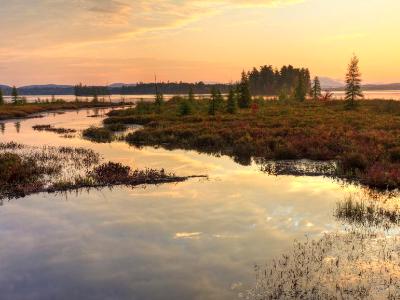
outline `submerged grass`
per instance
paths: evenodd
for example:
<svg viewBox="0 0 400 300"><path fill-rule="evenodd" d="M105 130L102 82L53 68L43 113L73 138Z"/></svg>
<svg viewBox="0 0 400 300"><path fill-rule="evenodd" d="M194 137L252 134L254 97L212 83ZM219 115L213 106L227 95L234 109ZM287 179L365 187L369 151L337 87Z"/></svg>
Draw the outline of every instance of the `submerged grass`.
<svg viewBox="0 0 400 300"><path fill-rule="evenodd" d="M144 145L159 146L169 149L189 149L207 153L229 155L241 164L249 164L253 158L264 161L295 160L305 159L316 161L335 162L334 176L351 180L379 189L397 189L400 184L400 102L381 100L372 100L360 101L356 109L349 110L342 101L316 102L312 101L300 102L258 101L255 108L239 110L236 114L225 113L225 102L216 115L208 115L208 100L197 100L190 104L192 108L190 114L183 116L179 113L180 103L187 100L176 97L159 108L151 103L144 103L134 108L112 112L103 124L134 124L145 125L142 129L128 134L125 139L131 144L139 147Z"/></svg>
<svg viewBox="0 0 400 300"><path fill-rule="evenodd" d="M388 198L383 201L382 200L363 196L349 195L342 201L337 203L337 206L335 212L335 217L340 220L348 224L369 228L380 228L389 229L400 224L400 209L397 198L393 199Z"/></svg>
<svg viewBox="0 0 400 300"><path fill-rule="evenodd" d="M256 266L256 286L244 295L248 299L258 300L275 299L400 299L400 258L399 254L400 242L398 237L387 238L381 235L354 231L346 233L325 234L321 239L295 243L291 250L273 260L265 266Z"/></svg>

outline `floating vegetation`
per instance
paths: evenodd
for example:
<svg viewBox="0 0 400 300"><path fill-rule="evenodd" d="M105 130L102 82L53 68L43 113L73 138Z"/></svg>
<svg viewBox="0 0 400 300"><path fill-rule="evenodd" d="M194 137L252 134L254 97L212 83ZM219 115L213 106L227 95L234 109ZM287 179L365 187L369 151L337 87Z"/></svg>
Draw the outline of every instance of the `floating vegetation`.
<svg viewBox="0 0 400 300"><path fill-rule="evenodd" d="M42 131L53 132L59 134L69 135L73 133L76 133L76 130L74 129L60 128L56 128L51 125L34 125L32 128L37 131Z"/></svg>
<svg viewBox="0 0 400 300"><path fill-rule="evenodd" d="M278 299L400 299L400 241L398 237L387 237L376 234L368 234L357 232L326 234L321 239L312 241L308 240L302 243L296 242L291 250L270 262L265 266L255 266L257 276L255 288L240 296L255 300Z"/></svg>
<svg viewBox="0 0 400 300"><path fill-rule="evenodd" d="M134 186L144 184L159 184L171 182L182 182L192 177L181 177L165 172L163 169L159 170L150 169L142 170L133 170L128 166L111 162L100 164L100 158L98 154L91 150L82 148L60 147L34 147L13 143L0 143L0 199L5 198L16 198L39 192L53 192L73 190L83 188L93 188L108 187L119 185ZM193 177L203 177L205 176L191 176Z"/></svg>

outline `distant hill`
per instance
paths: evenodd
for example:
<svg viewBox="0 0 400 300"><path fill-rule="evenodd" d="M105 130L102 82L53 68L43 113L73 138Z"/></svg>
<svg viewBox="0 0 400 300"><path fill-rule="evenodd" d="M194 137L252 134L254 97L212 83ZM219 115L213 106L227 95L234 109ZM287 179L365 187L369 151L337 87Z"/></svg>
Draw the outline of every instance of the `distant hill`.
<svg viewBox="0 0 400 300"><path fill-rule="evenodd" d="M0 89L2 90L3 94L7 95L11 93L11 91L12 87L5 85L0 85Z"/></svg>
<svg viewBox="0 0 400 300"><path fill-rule="evenodd" d="M20 87L18 88L18 92L23 95L70 95L74 93L74 86L70 85L64 85L48 84L46 85L33 85Z"/></svg>
<svg viewBox="0 0 400 300"><path fill-rule="evenodd" d="M134 86L137 84L129 83L130 84L124 83L112 83L114 84L110 84L109 87L114 88L120 88L124 86Z"/></svg>
<svg viewBox="0 0 400 300"><path fill-rule="evenodd" d="M344 85L344 83L338 80L333 79L328 77L319 77L321 84L322 89L326 89L335 88L343 87Z"/></svg>
<svg viewBox="0 0 400 300"><path fill-rule="evenodd" d="M362 89L365 91L381 91L396 90L400 90L400 83L392 83L390 84L368 84L362 85ZM332 88L327 88L330 90L335 91L339 91L344 90L345 86L343 84L343 86Z"/></svg>

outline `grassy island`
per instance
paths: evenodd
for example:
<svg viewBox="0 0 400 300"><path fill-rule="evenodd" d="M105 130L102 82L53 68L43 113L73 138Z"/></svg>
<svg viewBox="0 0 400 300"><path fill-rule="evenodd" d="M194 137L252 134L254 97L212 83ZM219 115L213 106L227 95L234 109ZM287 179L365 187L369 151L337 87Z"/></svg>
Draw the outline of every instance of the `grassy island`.
<svg viewBox="0 0 400 300"><path fill-rule="evenodd" d="M191 149L208 153L228 155L245 164L250 162L253 157L260 162L307 159L320 162L325 161L333 161L335 166L334 176L362 183L371 187L386 189L394 189L400 187L400 102L381 100L365 100L357 101L357 105L351 109L342 101L275 101L258 99L254 100L250 108L230 110L229 104L223 99L210 114L210 100L197 100L175 97L170 101L161 104L153 103L140 103L134 108L111 112L104 122L108 127L112 124L139 124L144 125L143 129L127 134L126 139L130 144L138 146L159 146L169 149Z"/></svg>
<svg viewBox="0 0 400 300"><path fill-rule="evenodd" d="M58 110L71 110L89 108L100 108L115 107L123 105L127 105L127 103L121 103L99 102L91 102L87 101L83 102L67 102L59 100L55 102L30 103L20 104L6 104L0 105L0 120L10 119L15 118L26 118L32 115L40 113Z"/></svg>

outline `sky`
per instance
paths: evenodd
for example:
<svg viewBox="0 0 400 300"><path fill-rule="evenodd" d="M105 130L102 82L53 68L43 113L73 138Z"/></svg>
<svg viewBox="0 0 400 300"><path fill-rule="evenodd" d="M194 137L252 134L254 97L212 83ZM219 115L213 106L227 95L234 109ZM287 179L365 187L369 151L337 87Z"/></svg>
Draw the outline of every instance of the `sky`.
<svg viewBox="0 0 400 300"><path fill-rule="evenodd" d="M281 66L285 64L309 68L312 75L327 76L342 81L348 63L353 53L360 57L360 66L364 81L369 83L400 82L400 23L398 16L400 1L394 0L180 0L0 0L0 83L9 85L46 84L50 83L65 84L108 84L118 82L132 83L153 81L155 72L160 81L184 81L229 82L238 80L242 71L265 65Z"/></svg>

